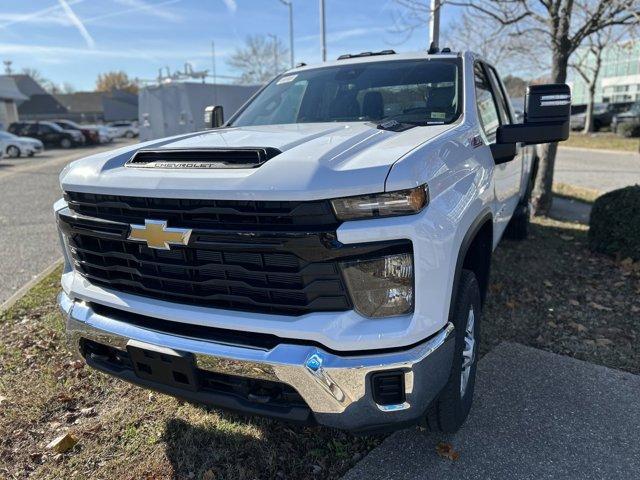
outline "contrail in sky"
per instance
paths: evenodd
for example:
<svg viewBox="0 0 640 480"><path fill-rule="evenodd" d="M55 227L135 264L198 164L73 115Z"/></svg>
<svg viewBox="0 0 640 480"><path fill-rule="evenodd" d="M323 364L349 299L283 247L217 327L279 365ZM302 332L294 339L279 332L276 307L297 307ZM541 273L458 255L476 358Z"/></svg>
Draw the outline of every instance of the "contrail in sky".
<svg viewBox="0 0 640 480"><path fill-rule="evenodd" d="M95 48L95 41L89 33L82 22L69 5L66 0L58 0L61 7L64 11L71 22L78 30L83 37L87 44L91 48Z"/></svg>

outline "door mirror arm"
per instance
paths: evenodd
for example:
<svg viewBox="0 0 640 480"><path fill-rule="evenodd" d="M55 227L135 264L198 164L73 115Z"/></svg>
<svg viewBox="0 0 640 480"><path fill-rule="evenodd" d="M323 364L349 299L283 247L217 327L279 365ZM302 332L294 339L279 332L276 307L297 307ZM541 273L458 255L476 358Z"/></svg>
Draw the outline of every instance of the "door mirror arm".
<svg viewBox="0 0 640 480"><path fill-rule="evenodd" d="M497 165L505 163L511 161L515 158L517 151L516 147L516 143L507 143L497 142L490 145L490 149L495 163Z"/></svg>

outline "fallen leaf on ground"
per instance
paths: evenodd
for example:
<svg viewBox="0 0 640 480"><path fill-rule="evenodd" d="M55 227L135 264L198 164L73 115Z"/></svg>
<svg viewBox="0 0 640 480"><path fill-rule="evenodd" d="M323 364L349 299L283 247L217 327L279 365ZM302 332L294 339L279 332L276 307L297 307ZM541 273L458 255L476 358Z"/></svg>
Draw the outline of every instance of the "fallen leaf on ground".
<svg viewBox="0 0 640 480"><path fill-rule="evenodd" d="M590 301L589 306L598 310L605 311L612 311L613 309L600 304L595 302L591 302Z"/></svg>
<svg viewBox="0 0 640 480"><path fill-rule="evenodd" d="M51 441L46 447L47 449L52 450L58 453L64 453L68 451L76 445L78 441L71 433L66 433Z"/></svg>
<svg viewBox="0 0 640 480"><path fill-rule="evenodd" d="M549 287L553 287L552 281L551 283L549 280L544 280L543 282L545 286L551 288Z"/></svg>
<svg viewBox="0 0 640 480"><path fill-rule="evenodd" d="M587 331L587 328L583 325L579 323L573 321L568 323L569 326L574 329L578 332L583 332Z"/></svg>
<svg viewBox="0 0 640 480"><path fill-rule="evenodd" d="M3 396L0 396L0 405L1 405L6 402L8 401L7 397Z"/></svg>
<svg viewBox="0 0 640 480"><path fill-rule="evenodd" d="M560 237L562 240L569 241L573 240L574 238L573 236L565 235L560 235Z"/></svg>
<svg viewBox="0 0 640 480"><path fill-rule="evenodd" d="M580 302L576 301L578 300L570 299L569 302L572 306L579 306L580 304Z"/></svg>
<svg viewBox="0 0 640 480"><path fill-rule="evenodd" d="M597 338L595 341L598 346L604 346L604 347L608 346L613 345L614 342L606 338Z"/></svg>
<svg viewBox="0 0 640 480"><path fill-rule="evenodd" d="M96 415L96 411L95 407L88 407L80 410L81 415L89 417L94 416Z"/></svg>
<svg viewBox="0 0 640 480"><path fill-rule="evenodd" d="M454 450L453 446L449 443L440 442L436 446L436 451L439 456L450 460L454 461L459 460L460 454Z"/></svg>

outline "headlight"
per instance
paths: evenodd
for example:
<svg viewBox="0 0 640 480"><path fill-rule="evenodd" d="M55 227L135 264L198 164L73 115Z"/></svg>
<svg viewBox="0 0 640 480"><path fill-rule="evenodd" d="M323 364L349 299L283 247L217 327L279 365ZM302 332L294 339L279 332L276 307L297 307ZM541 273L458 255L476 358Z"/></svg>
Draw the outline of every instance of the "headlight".
<svg viewBox="0 0 640 480"><path fill-rule="evenodd" d="M418 187L410 189L392 192L359 196L341 198L332 200L332 205L336 215L340 220L349 220L382 217L405 215L414 214L419 212L428 204L429 200L428 189L426 184Z"/></svg>
<svg viewBox="0 0 640 480"><path fill-rule="evenodd" d="M367 317L382 317L395 316L409 313L413 311L414 301L414 288L413 255L408 253L403 253L369 260L353 261L343 263L342 268L346 283L356 311Z"/></svg>

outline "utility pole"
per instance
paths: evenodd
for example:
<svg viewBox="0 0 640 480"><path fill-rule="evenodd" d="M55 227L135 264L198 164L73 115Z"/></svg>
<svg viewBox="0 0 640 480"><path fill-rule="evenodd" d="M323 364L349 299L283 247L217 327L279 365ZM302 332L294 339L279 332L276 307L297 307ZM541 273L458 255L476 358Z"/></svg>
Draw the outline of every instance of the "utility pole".
<svg viewBox="0 0 640 480"><path fill-rule="evenodd" d="M325 0L319 0L320 4L319 3L320 13L320 24L321 44L322 62L326 62L327 57L326 44L326 32L325 9Z"/></svg>
<svg viewBox="0 0 640 480"><path fill-rule="evenodd" d="M429 48L435 47L436 49L439 48L440 19L441 0L431 0L430 3L429 26Z"/></svg>
<svg viewBox="0 0 640 480"><path fill-rule="evenodd" d="M287 6L289 10L289 20L290 54L290 58L291 68L294 68L295 61L294 58L294 35L293 30L294 26L293 25L293 9L292 0L280 0L280 2Z"/></svg>

